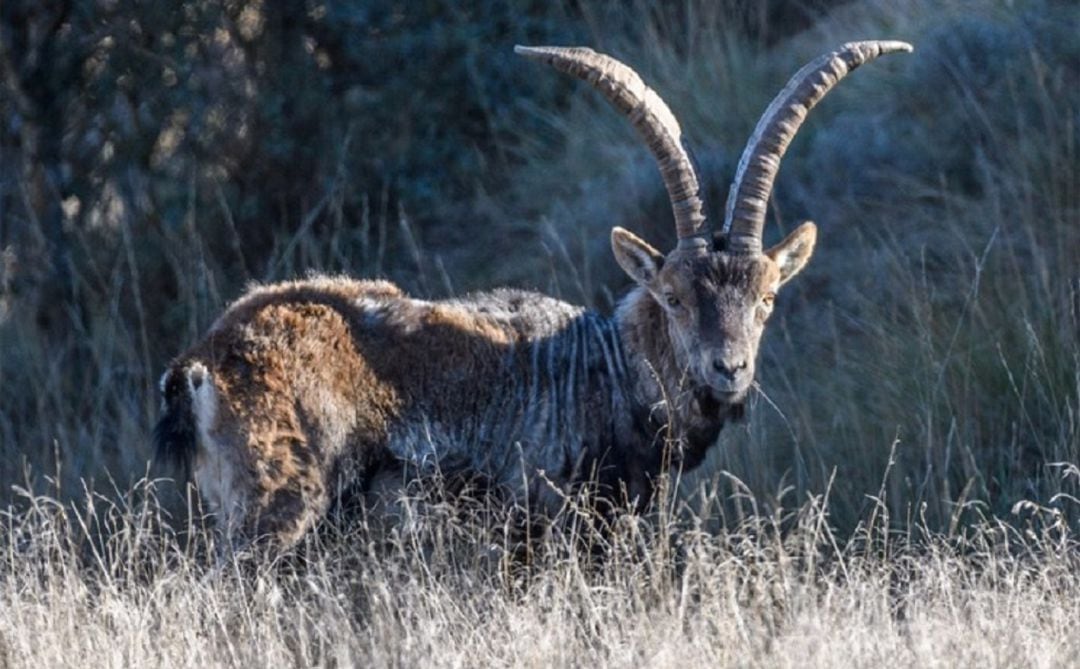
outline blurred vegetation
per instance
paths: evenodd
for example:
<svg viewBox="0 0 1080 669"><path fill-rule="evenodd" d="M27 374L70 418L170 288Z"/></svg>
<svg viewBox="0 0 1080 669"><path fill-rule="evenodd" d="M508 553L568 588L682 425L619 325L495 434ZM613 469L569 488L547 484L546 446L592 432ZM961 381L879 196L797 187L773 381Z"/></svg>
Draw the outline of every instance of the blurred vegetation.
<svg viewBox="0 0 1080 669"><path fill-rule="evenodd" d="M482 0L465 8L454 2L195 0L180 2L6 0L0 6L0 487L47 473L73 491L81 476L129 481L146 473L157 377L169 358L195 340L247 282L282 279L312 270L390 277L415 294L436 296L511 282L607 310L626 285L607 249L610 226L627 225L662 247L672 240L669 210L655 167L625 122L584 86L511 55L513 43L587 44L626 60L659 90L681 119L705 176L711 211L718 214L741 147L766 103L802 62L847 40L882 37L912 41L917 53L885 59L852 76L814 113L787 156L772 206L771 239L803 218L818 220L823 234L814 263L783 296L763 351L762 393L748 427L729 430L710 465L686 485L736 479L762 497L790 486L799 499L830 489L832 520L848 528L883 490L897 518L921 514L933 528L961 522L972 513L1006 513L1019 499L1036 498L1075 514L1076 483L1057 463L1080 463L1080 137L1080 5L1049 0L683 2Z"/></svg>

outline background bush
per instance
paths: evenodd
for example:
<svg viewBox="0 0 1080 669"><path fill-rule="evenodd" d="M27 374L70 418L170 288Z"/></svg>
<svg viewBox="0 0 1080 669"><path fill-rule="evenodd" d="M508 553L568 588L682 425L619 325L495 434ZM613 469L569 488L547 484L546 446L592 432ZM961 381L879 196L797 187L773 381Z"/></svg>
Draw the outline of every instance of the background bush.
<svg viewBox="0 0 1080 669"><path fill-rule="evenodd" d="M610 226L627 225L663 247L673 240L668 206L653 163L625 123L586 87L512 55L513 43L588 44L626 60L660 91L681 119L701 164L716 219L741 147L768 100L804 61L847 40L904 38L916 44L915 55L889 57L855 74L816 111L792 147L778 181L767 237L774 240L804 217L818 221L823 234L815 261L784 294L763 349L762 393L748 425L727 430L716 455L685 487L737 480L763 499L829 493L832 522L850 528L884 488L895 519L921 515L932 528L964 523L972 513L1005 513L1020 499L1036 498L1075 514L1076 483L1058 463L1080 463L1080 138L1080 6L1051 0L856 2L542 2L338 2L274 3L251 0L163 3L6 0L0 11L0 490L47 473L72 492L81 477L128 482L146 473L157 378L169 358L194 341L247 282L282 279L312 270L389 277L416 295L437 296L506 283L545 290L607 311L627 285L607 249Z"/></svg>

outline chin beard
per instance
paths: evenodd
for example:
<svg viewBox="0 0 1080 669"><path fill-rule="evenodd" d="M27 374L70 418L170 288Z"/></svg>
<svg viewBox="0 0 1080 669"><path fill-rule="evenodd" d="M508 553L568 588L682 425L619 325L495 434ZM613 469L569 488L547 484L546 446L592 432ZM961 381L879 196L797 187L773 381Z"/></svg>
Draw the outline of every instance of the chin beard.
<svg viewBox="0 0 1080 669"><path fill-rule="evenodd" d="M693 391L694 405L699 415L707 419L741 419L745 413L745 402L747 390L738 391L729 393L718 391L709 386L700 386Z"/></svg>
<svg viewBox="0 0 1080 669"><path fill-rule="evenodd" d="M684 417L682 447L679 453L678 464L688 471L700 465L708 452L716 443L720 432L726 423L741 420L744 416L746 391L734 393L723 393L706 386L693 389L690 400L691 415Z"/></svg>

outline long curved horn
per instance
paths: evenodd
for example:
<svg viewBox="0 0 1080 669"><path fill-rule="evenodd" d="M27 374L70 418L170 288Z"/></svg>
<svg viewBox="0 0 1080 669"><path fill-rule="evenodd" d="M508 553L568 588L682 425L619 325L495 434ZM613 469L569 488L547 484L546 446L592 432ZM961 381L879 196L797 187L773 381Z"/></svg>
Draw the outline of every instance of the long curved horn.
<svg viewBox="0 0 1080 669"><path fill-rule="evenodd" d="M698 178L689 154L683 144L681 129L673 114L658 94L646 85L633 69L613 58L584 47L529 47L515 46L515 53L548 63L557 70L574 76L591 84L620 112L627 117L646 143L657 163L672 206L680 249L706 248L708 233Z"/></svg>
<svg viewBox="0 0 1080 669"><path fill-rule="evenodd" d="M756 254L761 252L766 210L782 157L810 110L844 77L859 66L884 54L899 51L910 52L914 49L910 44L899 41L864 41L845 44L835 51L815 59L797 72L764 112L743 152L728 196L723 231L729 235L727 247L733 253Z"/></svg>

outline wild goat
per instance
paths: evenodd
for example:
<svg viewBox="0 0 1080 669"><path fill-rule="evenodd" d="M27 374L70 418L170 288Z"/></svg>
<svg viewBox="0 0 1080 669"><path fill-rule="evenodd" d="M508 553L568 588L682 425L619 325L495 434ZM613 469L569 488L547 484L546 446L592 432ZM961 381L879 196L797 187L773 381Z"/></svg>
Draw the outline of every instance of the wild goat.
<svg viewBox="0 0 1080 669"><path fill-rule="evenodd" d="M616 261L637 284L609 317L536 293L507 289L438 301L414 300L389 282L320 277L253 288L225 311L204 339L175 360L161 379L164 413L156 429L158 455L192 471L201 496L217 516L218 526L236 542L263 538L285 548L298 540L348 487L363 493L387 479L436 471L478 477L530 507L550 511L565 491L588 484L613 505L641 508L650 501L657 476L670 467L694 468L702 461L726 421L739 417L753 379L760 338L777 290L802 269L813 251L817 229L807 221L767 252L761 248L766 209L782 155L811 108L850 70L885 53L912 50L906 42L870 41L847 44L803 67L766 109L742 155L729 193L723 230L711 235L698 179L678 123L665 103L625 64L587 48L517 47L516 51L590 83L635 126L657 162L672 206L679 244L666 256L627 230L615 227L610 237Z"/></svg>

